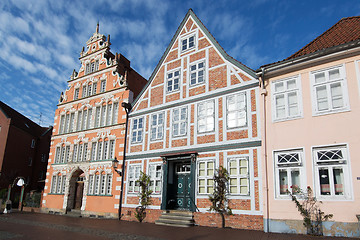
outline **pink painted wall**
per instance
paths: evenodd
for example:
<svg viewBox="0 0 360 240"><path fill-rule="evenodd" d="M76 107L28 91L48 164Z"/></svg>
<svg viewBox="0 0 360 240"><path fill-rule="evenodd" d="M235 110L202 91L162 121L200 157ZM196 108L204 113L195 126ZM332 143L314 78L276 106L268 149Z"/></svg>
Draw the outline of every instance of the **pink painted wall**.
<svg viewBox="0 0 360 240"><path fill-rule="evenodd" d="M334 145L341 144L347 145L348 154L350 195L346 200L338 200L334 199L324 200L321 209L326 213L332 213L334 216L331 221L342 222L357 222L356 214L360 214L360 180L356 180L360 175L360 163L359 159L360 153L360 129L359 125L360 115L360 102L359 81L360 77L359 72L360 66L357 61L360 57L356 56L323 64L315 65L309 68L295 71L268 79L268 83L300 74L301 90L301 95L303 116L297 119L278 122L273 122L272 111L272 101L271 84L267 84L266 109L266 135L268 171L269 193L269 216L266 216L266 205L264 208L264 218L277 219L302 219L295 207L295 204L289 199L275 199L275 178L274 151L279 150L294 149L303 148L305 169L303 177L306 177L306 185L315 190L315 171L312 151L313 147ZM310 72L334 66L340 65L344 64L346 72L346 81L350 110L344 112L317 116L313 116L312 104ZM265 143L263 138L262 152L265 153ZM262 123L262 136L264 136L264 126ZM263 98L260 102L263 109ZM261 118L264 119L264 112Z"/></svg>

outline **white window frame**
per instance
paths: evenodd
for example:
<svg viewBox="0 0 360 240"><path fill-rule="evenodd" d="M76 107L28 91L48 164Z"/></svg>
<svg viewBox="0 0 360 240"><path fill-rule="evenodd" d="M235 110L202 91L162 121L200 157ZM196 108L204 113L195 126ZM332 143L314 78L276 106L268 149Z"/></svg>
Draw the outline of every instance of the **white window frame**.
<svg viewBox="0 0 360 240"><path fill-rule="evenodd" d="M248 116L247 111L247 96L246 92L240 92L242 93L233 94L226 97L226 121L227 129L233 129L237 128L246 127L248 122L247 117ZM235 121L235 122L234 126L230 126L230 122L231 120ZM232 104L235 106L230 106L230 101L233 101L231 100L236 101ZM230 119L230 115L234 115L234 119Z"/></svg>
<svg viewBox="0 0 360 240"><path fill-rule="evenodd" d="M343 65L336 66L311 72L310 73L311 85L312 89L311 94L312 92L313 115L315 116L334 113L347 111L350 110L347 85L346 74L345 66ZM342 99L343 106L339 107L334 107L333 98L331 91L331 86L336 84L340 84L341 89ZM321 87L325 87L326 95L326 100L328 105L328 109L319 110L319 106L317 98L317 94L316 89ZM339 79L330 80L329 73L338 70L339 70ZM319 83L315 83L316 75L324 73L325 78L324 82Z"/></svg>
<svg viewBox="0 0 360 240"><path fill-rule="evenodd" d="M161 194L162 190L162 163L156 162L158 163L149 163L148 170L148 175L150 178L150 190L152 190L152 194L157 195ZM157 189L156 184L159 184L159 189L157 192L156 189Z"/></svg>
<svg viewBox="0 0 360 240"><path fill-rule="evenodd" d="M305 168L304 151L302 148L300 149L277 150L273 152L274 160L274 167L275 171L274 175L275 179L274 178L275 184L275 196L279 199L284 198L289 199L290 197L288 193L289 192L297 193L293 192L295 188L293 185L292 173L298 170L299 174L299 186L296 187L302 191L306 191L306 181ZM280 172L286 172L288 183L286 189L288 192L287 193L281 193Z"/></svg>
<svg viewBox="0 0 360 240"><path fill-rule="evenodd" d="M351 200L352 198L351 171L349 154L347 145L336 145L332 146L313 147L312 149L314 169L315 188L315 192L318 199L323 200ZM321 194L321 186L320 177L319 170L321 169L328 169L329 179L329 194ZM342 178L343 184L342 188L343 190L343 195L340 194L336 194L336 185L334 177L334 170L338 169L342 169ZM337 156L337 157L330 159L330 158L326 160L325 157L329 155L324 154L326 151ZM337 154L339 150L342 154ZM322 159L319 159L319 155ZM342 155L342 158L339 156Z"/></svg>
<svg viewBox="0 0 360 240"><path fill-rule="evenodd" d="M213 99L214 100L210 100L202 102L197 104L197 130L199 134L201 134L215 131L215 111L216 113L215 104L215 100ZM201 113L200 109L203 105L204 109L204 111L205 115L201 115ZM213 109L212 113L208 113L209 108L210 110L211 104ZM211 127L209 129L210 123L211 125ZM204 122L204 124L201 123ZM201 126L205 125L204 126L204 127ZM204 128L204 130L201 129Z"/></svg>
<svg viewBox="0 0 360 240"><path fill-rule="evenodd" d="M82 98L88 97L87 96L87 85L83 85L82 90Z"/></svg>
<svg viewBox="0 0 360 240"><path fill-rule="evenodd" d="M227 159L227 163L229 176L229 194L233 196L235 195L244 196L249 196L250 194L250 175L249 156L233 156L235 157L230 157ZM243 187L247 188L247 193L241 193L241 188ZM236 164L235 168L231 168L231 162L233 162L234 160ZM242 166L240 162L242 161L245 160L247 164L246 166ZM231 190L232 188L236 188L236 192L232 194ZM242 168L246 168L246 174L242 173ZM242 183L242 182L245 178L246 182L246 184ZM232 172L232 169L234 169L235 172Z"/></svg>
<svg viewBox="0 0 360 240"><path fill-rule="evenodd" d="M100 85L100 93L102 93L106 91L106 80L101 80Z"/></svg>
<svg viewBox="0 0 360 240"><path fill-rule="evenodd" d="M140 176L140 174L142 170L142 165L140 164L129 164L128 168L127 185L128 189L127 190L129 194L138 194L139 192L140 187L139 186L138 180Z"/></svg>
<svg viewBox="0 0 360 240"><path fill-rule="evenodd" d="M161 113L158 113L151 115L151 119L150 136L150 140L153 141L159 140L163 139L164 135L164 128L165 116L164 112L159 112ZM161 119L162 121L159 120Z"/></svg>
<svg viewBox="0 0 360 240"><path fill-rule="evenodd" d="M74 100L80 99L79 98L79 88L75 88L74 91Z"/></svg>
<svg viewBox="0 0 360 240"><path fill-rule="evenodd" d="M181 78L182 80L181 73L182 75L181 70L180 68L172 70L171 70L166 73L166 91L167 93L171 93L180 91L181 85ZM177 82L177 87L175 90L175 79L178 83ZM178 76L175 76L176 73L178 73ZM168 88L172 87L171 88L171 89Z"/></svg>
<svg viewBox="0 0 360 240"><path fill-rule="evenodd" d="M187 135L188 121L188 107L187 106L178 108L172 110L172 133L173 137L178 137L185 136ZM185 114L182 114L183 110L185 110ZM184 131L182 134L181 130L184 129ZM181 127L184 126L184 128ZM177 115L176 113L177 111Z"/></svg>
<svg viewBox="0 0 360 240"><path fill-rule="evenodd" d="M183 53L195 48L196 48L197 38L195 33L193 33L189 35L181 38L180 41L179 45L180 47L180 52ZM193 44L194 45L190 46L190 40L192 40ZM191 39L192 38L194 39Z"/></svg>
<svg viewBox="0 0 360 240"><path fill-rule="evenodd" d="M205 160L200 160L198 161L197 172L197 194L200 195L208 195L213 193L214 189L214 180L213 180L216 167L216 163L214 159L203 159ZM202 187L205 190L201 190ZM212 164L212 169L211 167Z"/></svg>
<svg viewBox="0 0 360 240"><path fill-rule="evenodd" d="M143 140L144 128L145 122L145 118L143 117L139 117L141 118L137 118L133 119L132 123L132 127L131 142L134 143L141 143ZM140 119L142 123L141 127L140 128L139 123ZM136 125L136 129L135 127Z"/></svg>
<svg viewBox="0 0 360 240"><path fill-rule="evenodd" d="M65 193L66 181L66 175L59 175L57 174L52 176L51 189L51 194L63 194Z"/></svg>
<svg viewBox="0 0 360 240"><path fill-rule="evenodd" d="M190 64L189 69L189 81L190 87L200 85L205 83L206 73L206 67L205 60L201 60ZM199 75L201 71L202 73L202 81L199 81ZM192 81L192 77L195 77L195 81L193 84ZM200 69L199 65L202 64L202 66ZM195 69L194 70L191 68L195 67Z"/></svg>
<svg viewBox="0 0 360 240"><path fill-rule="evenodd" d="M272 97L271 95L272 105L272 116L273 122L282 121L301 118L303 116L302 103L301 77L300 75L296 75L288 78L278 80L271 82L271 89ZM290 105L289 101L294 94L297 102ZM277 111L281 107L284 112L284 116L278 116ZM283 98L283 106L279 106L277 102L277 98ZM291 114L290 109L292 108L296 108L297 112L296 114ZM282 89L277 90L277 86L279 86L282 85ZM295 82L295 86L289 85L293 82Z"/></svg>
<svg viewBox="0 0 360 240"><path fill-rule="evenodd" d="M63 114L60 116L59 127L59 134L63 134L64 133L65 123L65 114Z"/></svg>

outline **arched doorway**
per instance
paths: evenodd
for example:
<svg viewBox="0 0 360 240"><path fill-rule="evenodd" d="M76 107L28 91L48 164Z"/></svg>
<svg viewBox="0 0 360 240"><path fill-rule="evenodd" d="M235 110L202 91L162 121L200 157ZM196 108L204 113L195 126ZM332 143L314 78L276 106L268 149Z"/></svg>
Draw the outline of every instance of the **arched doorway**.
<svg viewBox="0 0 360 240"><path fill-rule="evenodd" d="M77 210L81 210L83 197L85 174L82 170L78 169L78 170L74 172L70 180L69 185L69 195L67 207L68 210L74 209Z"/></svg>

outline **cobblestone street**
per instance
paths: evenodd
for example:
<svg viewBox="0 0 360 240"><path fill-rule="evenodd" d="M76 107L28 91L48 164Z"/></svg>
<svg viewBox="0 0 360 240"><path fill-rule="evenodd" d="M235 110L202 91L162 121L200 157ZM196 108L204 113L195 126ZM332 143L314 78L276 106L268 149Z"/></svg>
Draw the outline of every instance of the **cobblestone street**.
<svg viewBox="0 0 360 240"><path fill-rule="evenodd" d="M74 218L65 216L20 212L0 215L0 239L18 239L35 240L50 239L54 240L59 239L84 239L88 240L117 239L153 240L158 239L187 239L191 240L200 239L248 239L263 240L267 239L272 240L293 239L291 240L304 239L351 239L349 238L313 237L301 235L287 234L264 233L260 231L256 231L232 229L224 229L203 227L179 228L154 225L156 224L120 221L113 219Z"/></svg>

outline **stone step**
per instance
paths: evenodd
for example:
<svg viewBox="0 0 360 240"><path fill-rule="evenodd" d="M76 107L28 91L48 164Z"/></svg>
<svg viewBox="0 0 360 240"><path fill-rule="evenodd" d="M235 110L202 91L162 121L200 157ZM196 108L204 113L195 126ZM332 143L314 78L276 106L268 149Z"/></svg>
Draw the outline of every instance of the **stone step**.
<svg viewBox="0 0 360 240"><path fill-rule="evenodd" d="M165 210L167 211L163 211L162 214L163 215L167 215L182 216L189 216L193 217L193 213L189 211L173 210Z"/></svg>
<svg viewBox="0 0 360 240"><path fill-rule="evenodd" d="M164 222L156 220L155 223L155 224L160 225L170 226L177 227L189 227L194 226L194 223L182 224L172 223Z"/></svg>
<svg viewBox="0 0 360 240"><path fill-rule="evenodd" d="M174 216L169 215L163 215L159 217L159 220L170 220L185 221L193 221L193 218L191 217Z"/></svg>
<svg viewBox="0 0 360 240"><path fill-rule="evenodd" d="M81 212L81 210L77 210L73 209L72 210L68 210L66 213L67 216L74 217L82 217Z"/></svg>
<svg viewBox="0 0 360 240"><path fill-rule="evenodd" d="M156 224L163 225L179 227L187 227L194 226L193 213L189 211L169 210L165 211L164 210L161 216L160 216L158 220L155 221Z"/></svg>

